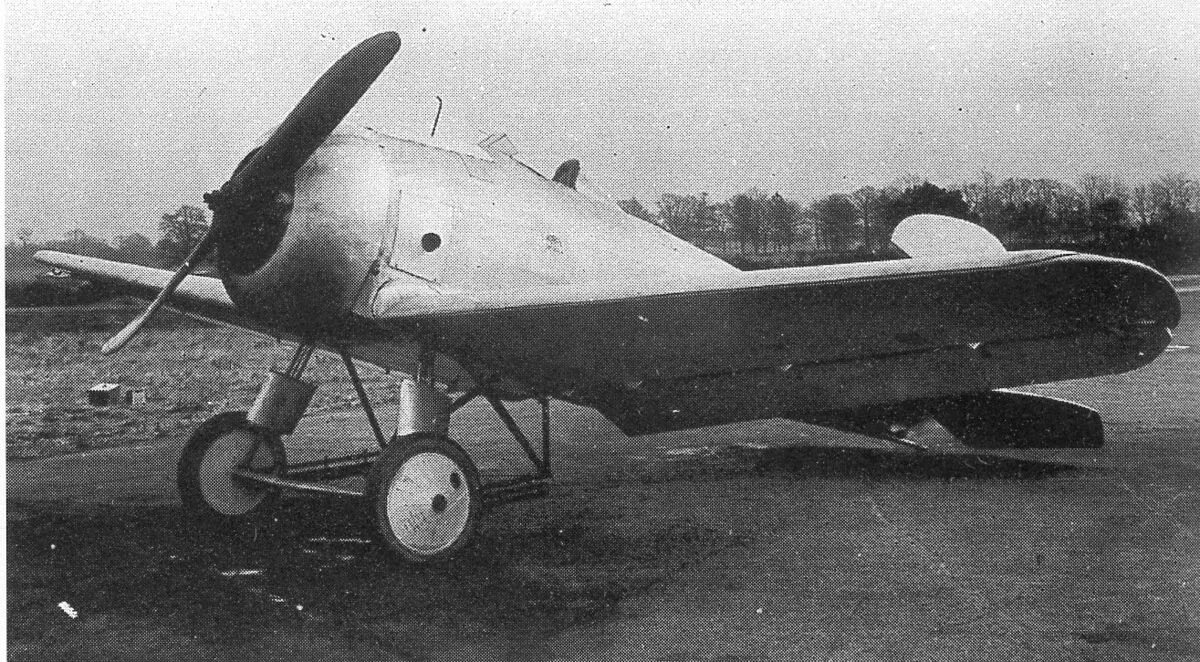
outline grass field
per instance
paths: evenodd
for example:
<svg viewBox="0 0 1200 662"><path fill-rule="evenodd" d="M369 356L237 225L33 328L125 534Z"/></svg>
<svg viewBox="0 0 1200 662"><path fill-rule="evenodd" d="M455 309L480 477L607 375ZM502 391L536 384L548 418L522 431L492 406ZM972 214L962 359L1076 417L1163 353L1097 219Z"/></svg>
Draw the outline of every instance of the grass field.
<svg viewBox="0 0 1200 662"><path fill-rule="evenodd" d="M249 408L269 367L286 365L292 347L232 329L209 326L173 315L143 332L123 351L109 358L100 354L100 347L134 312L89 310L81 321L79 311L60 310L30 315L8 314L6 389L7 457L11 459L40 457L119 445L134 445L194 427L214 413ZM358 404L340 357L316 354L306 373L306 379L321 385L309 411L328 410ZM146 405L97 408L87 405L86 390L99 382L113 382L147 391ZM372 366L362 365L359 372L375 403L385 402L394 397L394 380Z"/></svg>

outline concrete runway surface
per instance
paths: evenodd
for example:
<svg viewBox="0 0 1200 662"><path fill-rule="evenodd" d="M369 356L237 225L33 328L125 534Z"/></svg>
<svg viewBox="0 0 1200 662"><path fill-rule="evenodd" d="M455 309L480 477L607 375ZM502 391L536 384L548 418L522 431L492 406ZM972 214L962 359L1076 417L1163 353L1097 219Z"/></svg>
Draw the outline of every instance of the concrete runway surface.
<svg viewBox="0 0 1200 662"><path fill-rule="evenodd" d="M822 660L1200 660L1200 297L1188 295L1173 349L1149 367L1131 374L1036 388L1101 410L1109 437L1104 450L980 454L946 443L939 429L927 432L936 452L922 454L812 427L774 420L629 440L593 412L555 402L555 484L545 499L503 505L487 513L476 542L454 565L417 569L393 561L373 546L361 503L288 498L268 526L218 533L195 531L180 517L173 468L183 440L8 464L8 647L11 660L477 659ZM523 456L488 409L474 403L456 416L452 431L488 474L520 469ZM311 416L288 445L294 455L319 452L331 438L348 447L373 443L361 412ZM518 419L535 430L536 408L522 404Z"/></svg>

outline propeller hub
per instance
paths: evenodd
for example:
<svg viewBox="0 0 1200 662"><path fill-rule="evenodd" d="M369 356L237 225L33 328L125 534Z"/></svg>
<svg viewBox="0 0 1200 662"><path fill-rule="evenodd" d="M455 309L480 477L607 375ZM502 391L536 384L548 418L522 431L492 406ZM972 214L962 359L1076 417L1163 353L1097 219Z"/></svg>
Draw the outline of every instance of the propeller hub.
<svg viewBox="0 0 1200 662"><path fill-rule="evenodd" d="M215 235L218 263L222 272L243 275L252 273L266 263L275 252L286 233L294 195L292 181L275 188L235 194L229 181L220 189L205 194L204 200L213 212L212 231Z"/></svg>
<svg viewBox="0 0 1200 662"><path fill-rule="evenodd" d="M218 231L217 248L218 263L223 271L241 275L252 273L268 261L275 252L286 233L294 196L290 190L278 190L249 206L232 206L222 209L220 214L214 213L214 230Z"/></svg>

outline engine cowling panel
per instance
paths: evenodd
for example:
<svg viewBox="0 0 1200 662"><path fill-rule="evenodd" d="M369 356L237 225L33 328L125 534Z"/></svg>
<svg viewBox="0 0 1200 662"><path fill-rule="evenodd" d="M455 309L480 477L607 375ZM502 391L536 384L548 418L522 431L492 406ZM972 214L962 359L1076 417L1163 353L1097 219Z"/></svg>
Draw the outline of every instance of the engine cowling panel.
<svg viewBox="0 0 1200 662"><path fill-rule="evenodd" d="M240 309L289 328L317 332L338 324L344 318L388 235L386 226L390 187L387 162L381 148L358 136L332 135L288 184L267 197L243 218L233 219L222 232L218 252L218 263L227 293Z"/></svg>

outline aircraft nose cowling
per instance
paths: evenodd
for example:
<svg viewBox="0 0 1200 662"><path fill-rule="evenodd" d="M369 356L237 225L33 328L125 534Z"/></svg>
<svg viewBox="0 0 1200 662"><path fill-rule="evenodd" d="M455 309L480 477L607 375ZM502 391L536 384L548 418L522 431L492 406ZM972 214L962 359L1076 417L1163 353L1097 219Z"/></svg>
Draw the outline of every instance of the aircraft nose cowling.
<svg viewBox="0 0 1200 662"><path fill-rule="evenodd" d="M286 223L286 233L275 250L263 264L248 274L225 269L222 278L230 297L242 309L279 324L319 333L343 322L378 254L385 235L389 190L387 164L379 148L353 135L333 135L296 175L294 201Z"/></svg>

